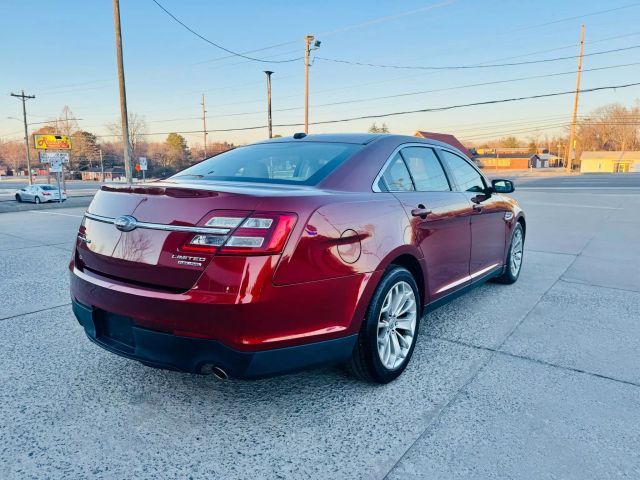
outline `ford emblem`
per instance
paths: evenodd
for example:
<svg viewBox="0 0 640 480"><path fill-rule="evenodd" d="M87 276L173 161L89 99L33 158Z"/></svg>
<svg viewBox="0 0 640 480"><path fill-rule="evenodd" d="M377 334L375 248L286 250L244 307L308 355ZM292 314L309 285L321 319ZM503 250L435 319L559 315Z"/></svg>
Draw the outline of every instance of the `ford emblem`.
<svg viewBox="0 0 640 480"><path fill-rule="evenodd" d="M134 230L137 226L137 221L135 217L129 215L125 215L116 218L114 222L115 227L119 230L124 232L128 232Z"/></svg>

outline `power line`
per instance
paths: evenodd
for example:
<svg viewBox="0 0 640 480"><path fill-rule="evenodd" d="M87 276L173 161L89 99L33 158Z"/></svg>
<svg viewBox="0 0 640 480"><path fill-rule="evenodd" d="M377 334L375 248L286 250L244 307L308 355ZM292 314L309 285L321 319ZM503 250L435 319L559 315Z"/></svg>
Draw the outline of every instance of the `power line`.
<svg viewBox="0 0 640 480"><path fill-rule="evenodd" d="M526 96L476 102L439 107L412 110L368 115L339 119L310 122L310 125L318 125L349 122L359 120L365 120L390 117L418 113L424 113L450 110L468 107L498 104L534 99L553 97L571 94L575 94L575 90ZM597 91L621 89L640 85L640 82L617 85L612 85L579 90L582 93L588 93ZM213 129L207 131L209 132L225 132L254 130L267 128L267 125L254 126L223 129ZM167 135L171 133L189 134L194 133L202 133L202 130L192 130L188 131L160 132L146 133L142 135ZM272 126L274 127L294 127L303 125L303 123L291 123L289 124L278 124ZM115 135L103 135L99 137L109 137Z"/></svg>
<svg viewBox="0 0 640 480"><path fill-rule="evenodd" d="M467 84L449 87L396 94L381 96L339 101L312 105L315 108L357 103L410 96L476 87L517 82L521 81L575 74L575 71L567 71L548 74L520 77L509 79ZM640 62L633 63L596 67L589 69L584 69L583 72L596 71L640 65ZM215 118L263 114L263 110L258 111L244 112L236 112L217 115ZM155 120L147 123L162 123L183 120L191 120L201 118L199 117L180 117L182 118ZM275 112L281 112L301 110L304 107L289 107L272 110ZM232 105L237 103L215 105L216 107Z"/></svg>
<svg viewBox="0 0 640 480"><path fill-rule="evenodd" d="M405 69L428 70L447 70L492 68L535 64L552 62L578 58L577 54L570 56L558 57L547 59L533 60L521 62L516 62L496 64L482 64L470 65L448 66L428 66L406 65L400 65L378 64L345 60L316 56L315 59L332 62L352 65L373 67L380 68ZM601 55L605 54L630 50L640 48L640 45L634 45L632 46L584 54L583 57Z"/></svg>
<svg viewBox="0 0 640 480"><path fill-rule="evenodd" d="M620 10L635 7L640 5L639 1L634 3L625 5L604 10L564 18L539 24L530 25L518 28L509 32L526 30L538 28L543 26L547 26L567 21L588 17Z"/></svg>
<svg viewBox="0 0 640 480"><path fill-rule="evenodd" d="M266 63L288 63L301 60L303 57L284 60L267 60L248 56L238 52L229 49L205 37L197 32L180 20L163 6L156 0L150 0L154 3L170 17L179 24L191 33L209 44L234 56L240 57L248 60Z"/></svg>

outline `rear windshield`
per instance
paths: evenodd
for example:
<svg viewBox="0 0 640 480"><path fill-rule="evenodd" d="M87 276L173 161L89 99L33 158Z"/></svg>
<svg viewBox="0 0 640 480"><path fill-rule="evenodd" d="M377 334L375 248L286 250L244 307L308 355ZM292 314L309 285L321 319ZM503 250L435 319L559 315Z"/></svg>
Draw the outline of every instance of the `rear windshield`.
<svg viewBox="0 0 640 480"><path fill-rule="evenodd" d="M57 191L57 188L54 187L49 185L43 185L39 187L43 190L50 191L54 190Z"/></svg>
<svg viewBox="0 0 640 480"><path fill-rule="evenodd" d="M257 144L235 149L205 160L171 177L173 179L193 179L219 181L232 181L311 185L317 184L362 146L358 145L341 143L288 142L284 143Z"/></svg>

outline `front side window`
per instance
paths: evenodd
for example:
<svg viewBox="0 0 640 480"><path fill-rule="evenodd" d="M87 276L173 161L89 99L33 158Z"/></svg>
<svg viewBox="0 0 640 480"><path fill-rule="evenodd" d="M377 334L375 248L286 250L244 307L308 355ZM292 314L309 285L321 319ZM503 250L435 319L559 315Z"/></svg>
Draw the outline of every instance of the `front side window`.
<svg viewBox="0 0 640 480"><path fill-rule="evenodd" d="M381 189L393 192L415 191L415 189L411 177L404 161L399 153L395 155L386 169L382 177L382 182Z"/></svg>
<svg viewBox="0 0 640 480"><path fill-rule="evenodd" d="M362 147L360 145L341 143L307 142L284 142L252 145L235 149L205 160L170 177L171 180L193 179L215 181L254 182L284 184L315 185Z"/></svg>
<svg viewBox="0 0 640 480"><path fill-rule="evenodd" d="M424 147L408 147L401 150L401 154L405 161L408 167L412 177L417 191L429 192L450 191L450 187L444 171L433 149Z"/></svg>
<svg viewBox="0 0 640 480"><path fill-rule="evenodd" d="M468 192L485 192L486 186L482 177L468 162L459 156L445 150L441 150L444 161L446 161L460 189L460 190Z"/></svg>

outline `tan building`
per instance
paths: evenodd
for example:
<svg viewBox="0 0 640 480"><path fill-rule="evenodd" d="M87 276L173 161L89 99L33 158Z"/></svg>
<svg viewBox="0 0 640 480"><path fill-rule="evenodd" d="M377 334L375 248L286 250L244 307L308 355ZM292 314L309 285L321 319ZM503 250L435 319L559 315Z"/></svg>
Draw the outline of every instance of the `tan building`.
<svg viewBox="0 0 640 480"><path fill-rule="evenodd" d="M580 157L580 169L581 173L617 173L640 172L640 151L583 151Z"/></svg>

